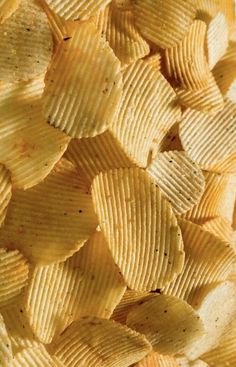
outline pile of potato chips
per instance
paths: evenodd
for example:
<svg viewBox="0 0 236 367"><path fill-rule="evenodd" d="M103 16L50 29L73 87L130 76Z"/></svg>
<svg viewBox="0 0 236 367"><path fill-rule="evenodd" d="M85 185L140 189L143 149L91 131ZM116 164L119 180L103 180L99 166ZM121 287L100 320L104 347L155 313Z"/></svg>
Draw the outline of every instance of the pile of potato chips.
<svg viewBox="0 0 236 367"><path fill-rule="evenodd" d="M236 367L236 20L233 0L0 0L0 295L0 367Z"/></svg>

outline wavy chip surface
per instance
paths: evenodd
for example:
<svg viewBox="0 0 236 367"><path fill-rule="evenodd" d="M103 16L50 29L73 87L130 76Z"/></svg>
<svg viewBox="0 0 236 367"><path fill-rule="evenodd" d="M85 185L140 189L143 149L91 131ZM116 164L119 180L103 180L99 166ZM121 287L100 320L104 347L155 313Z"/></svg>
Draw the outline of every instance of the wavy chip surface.
<svg viewBox="0 0 236 367"><path fill-rule="evenodd" d="M0 3L0 24L2 23L13 14L18 7L20 3L21 0L1 0Z"/></svg>
<svg viewBox="0 0 236 367"><path fill-rule="evenodd" d="M12 361L13 357L11 344L4 321L4 320L1 314L0 315L0 358L1 366L3 367L7 367L11 366Z"/></svg>

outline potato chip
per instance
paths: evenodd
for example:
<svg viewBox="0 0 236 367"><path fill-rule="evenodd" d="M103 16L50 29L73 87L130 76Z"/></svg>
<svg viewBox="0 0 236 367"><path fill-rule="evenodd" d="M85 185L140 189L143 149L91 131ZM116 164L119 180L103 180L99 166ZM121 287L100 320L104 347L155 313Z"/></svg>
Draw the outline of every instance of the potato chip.
<svg viewBox="0 0 236 367"><path fill-rule="evenodd" d="M220 337L225 330L227 326L232 319L236 312L236 284L228 281L227 282L221 283L217 285L200 289L195 295L191 302L192 306L196 309L202 320L206 331L205 335L201 338L197 344L187 352L188 357L193 360L197 358L214 347L219 343Z"/></svg>
<svg viewBox="0 0 236 367"><path fill-rule="evenodd" d="M148 63L150 65L155 68L159 71L161 71L161 53L159 52L153 52L155 53L150 54L144 58L144 61Z"/></svg>
<svg viewBox="0 0 236 367"><path fill-rule="evenodd" d="M227 175L227 184L224 195L223 196L220 203L219 210L219 215L226 219L227 220L232 224L234 212L234 205L236 198L236 174L230 174L232 175Z"/></svg>
<svg viewBox="0 0 236 367"><path fill-rule="evenodd" d="M19 7L10 18L8 18L0 28L1 45L0 46L0 81L11 82L15 82L21 80L28 80L40 75L44 75L51 59L53 43L52 40L52 36L46 15L35 1L29 0L21 0Z"/></svg>
<svg viewBox="0 0 236 367"><path fill-rule="evenodd" d="M134 7L135 21L144 37L145 37L162 48L167 48L172 47L180 42L188 31L191 24L195 16L195 0L190 0L186 1L182 0L136 0L133 5Z"/></svg>
<svg viewBox="0 0 236 367"><path fill-rule="evenodd" d="M183 118L180 124L180 128L179 133L182 144L185 150L194 161L199 164L202 169L218 172L228 172L235 171L236 163L236 159L228 165L226 164L233 154L236 158L236 132L235 126L236 120L236 105L229 101L225 105L224 109L215 115L211 116L198 111L187 109L183 115Z"/></svg>
<svg viewBox="0 0 236 367"><path fill-rule="evenodd" d="M133 329L145 335L148 340L152 344L153 350L163 354L170 354L183 353L189 348L194 346L204 333L203 325L198 315L190 305L183 301L175 297L163 295L156 295L156 296L136 306L128 313L127 320L127 325Z"/></svg>
<svg viewBox="0 0 236 367"><path fill-rule="evenodd" d="M146 357L134 366L135 367L179 367L175 358L170 356L158 354L160 353L152 353Z"/></svg>
<svg viewBox="0 0 236 367"><path fill-rule="evenodd" d="M65 154L65 157L75 164L78 168L81 175L86 182L88 186L90 186L94 177L101 172L114 168L126 167L130 167L135 164L128 157L119 143L117 139L115 139L111 133L107 130L102 134L96 136L92 138L72 139L72 140Z"/></svg>
<svg viewBox="0 0 236 367"><path fill-rule="evenodd" d="M63 263L43 267L38 265L34 270L26 294L26 310L32 329L39 340L45 343L50 343L54 336L60 334L72 321L76 320L80 317L92 315L103 318L109 318L117 304L118 304L126 289L123 279L119 273L119 270L114 263L103 236L101 232L96 232L80 251Z"/></svg>
<svg viewBox="0 0 236 367"><path fill-rule="evenodd" d="M234 367L236 362L236 340L235 335L231 335L231 336L226 337L222 340L221 340L219 345L202 356L203 360L207 362L208 363L210 367Z"/></svg>
<svg viewBox="0 0 236 367"><path fill-rule="evenodd" d="M27 261L23 256L18 250L14 250L10 251L4 248L0 248L0 308L5 307L14 302L21 292L23 288L27 285L29 267Z"/></svg>
<svg viewBox="0 0 236 367"><path fill-rule="evenodd" d="M205 180L201 170L184 152L174 151L159 153L157 156L147 168L147 172L153 180L159 187L162 193L171 204L175 214L181 214L187 211L200 200L205 188Z"/></svg>
<svg viewBox="0 0 236 367"><path fill-rule="evenodd" d="M191 90L197 90L207 88L209 81L209 68L205 54L204 48L206 32L206 24L199 20L195 20L191 26L187 34L180 43L173 47L165 50L165 56L167 72L170 78L175 81L176 85Z"/></svg>
<svg viewBox="0 0 236 367"><path fill-rule="evenodd" d="M224 55L227 49L228 45L228 26L226 18L224 14L222 13L218 13L211 21L208 26L207 35L207 43L208 61L210 69L211 71L217 63Z"/></svg>
<svg viewBox="0 0 236 367"><path fill-rule="evenodd" d="M66 329L64 333L60 335L54 343L53 348L56 357L64 363L66 367L70 367L74 366L79 367L85 366L94 367L100 366L109 367L117 366L122 367L127 367L145 357L151 350L151 346L144 336L112 320L108 320L91 317L87 317L73 323Z"/></svg>
<svg viewBox="0 0 236 367"><path fill-rule="evenodd" d="M6 246L10 248L18 248L32 262L44 265L59 262L64 260L70 256L80 248L94 231L97 225L97 219L93 210L92 199L80 177L76 168L68 161L62 160L54 170L45 180L45 181L26 191L20 190L16 190L13 195L8 210L4 226L0 231L0 242L2 246Z"/></svg>
<svg viewBox="0 0 236 367"><path fill-rule="evenodd" d="M0 227L3 223L7 212L7 208L11 198L12 194L12 188L11 177L10 172L6 169L4 165L0 164Z"/></svg>
<svg viewBox="0 0 236 367"><path fill-rule="evenodd" d="M80 138L94 136L105 131L113 119L119 102L121 98L122 88L122 76L120 70L120 64L109 45L98 33L92 21L90 22L79 22L75 24L73 33L69 39L65 39L60 44L56 51L51 65L46 75L45 86L45 91L43 96L44 110L48 123L65 132L70 136Z"/></svg>
<svg viewBox="0 0 236 367"><path fill-rule="evenodd" d="M203 228L208 231L212 233L216 236L228 242L231 242L232 234L233 234L233 230L229 221L222 217L218 216L216 217L211 219L203 224Z"/></svg>
<svg viewBox="0 0 236 367"><path fill-rule="evenodd" d="M130 288L136 290L153 290L164 285L176 277L182 271L184 260L184 254L181 233L171 207L167 200L162 195L158 187L152 183L146 172L138 168L115 169L102 173L95 177L92 186L92 194L95 210L98 216L100 226L103 231L115 262L119 267L124 278Z"/></svg>
<svg viewBox="0 0 236 367"><path fill-rule="evenodd" d="M143 60L139 60L125 69L123 75L124 87L122 101L118 113L118 117L109 128L112 133L118 140L129 157L137 162L141 167L146 167L152 144L155 143L156 149L160 148L162 141L169 130L173 126L176 121L180 120L181 114L180 107L177 105L175 92L160 72Z"/></svg>
<svg viewBox="0 0 236 367"><path fill-rule="evenodd" d="M153 144L152 156L151 158L154 159L155 159L156 155L161 151L161 152L170 151L183 151L183 146L182 148L181 142L179 136L179 124L178 122L172 126L167 133L164 138L159 149L155 149L155 145ZM151 163L151 159L150 159L150 163Z"/></svg>
<svg viewBox="0 0 236 367"><path fill-rule="evenodd" d="M42 109L41 98L43 91L44 83L42 78L28 82L14 83L16 84L4 83L0 84L0 103L1 107L0 124L0 151L1 161L11 172L13 187L27 189L37 184L41 181L49 174L56 162L60 159L67 147L70 140L66 135L47 125L42 114Z"/></svg>
<svg viewBox="0 0 236 367"><path fill-rule="evenodd" d="M59 366L53 359L47 351L43 346L39 347L29 348L24 349L16 354L14 357L12 367L59 367Z"/></svg>
<svg viewBox="0 0 236 367"><path fill-rule="evenodd" d="M194 360L191 364L190 362L190 367L209 367L207 363L199 359L195 361Z"/></svg>
<svg viewBox="0 0 236 367"><path fill-rule="evenodd" d="M163 293L181 298L190 303L198 289L203 286L212 283L226 280L230 273L233 265L236 261L236 257L234 251L231 247L230 244L213 235L212 233L205 231L202 227L187 221L181 220L179 222L182 233L186 257L183 272L171 283L162 289Z"/></svg>
<svg viewBox="0 0 236 367"><path fill-rule="evenodd" d="M117 7L118 8L122 10L131 10L133 9L133 5L132 0L114 0L114 2Z"/></svg>
<svg viewBox="0 0 236 367"><path fill-rule="evenodd" d="M10 340L6 329L2 315L0 313L0 362L2 367L7 367L11 366L13 356L12 353L12 349Z"/></svg>
<svg viewBox="0 0 236 367"><path fill-rule="evenodd" d="M8 18L15 12L19 5L21 0L0 0L0 24L2 23Z"/></svg>

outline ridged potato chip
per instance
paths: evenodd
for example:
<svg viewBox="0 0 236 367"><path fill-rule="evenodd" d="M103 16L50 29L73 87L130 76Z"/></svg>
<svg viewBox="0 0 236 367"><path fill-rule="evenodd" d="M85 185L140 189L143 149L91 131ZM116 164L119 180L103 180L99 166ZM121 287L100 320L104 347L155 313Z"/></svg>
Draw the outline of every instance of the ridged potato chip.
<svg viewBox="0 0 236 367"><path fill-rule="evenodd" d="M163 194L171 204L175 214L182 214L189 210L200 200L205 188L205 180L201 170L186 154L185 152L172 151L160 153L157 156L147 168L147 172L160 189Z"/></svg>
<svg viewBox="0 0 236 367"><path fill-rule="evenodd" d="M153 142L155 143L156 149L160 148L162 142L165 136L176 121L180 120L181 114L180 108L177 104L175 92L160 72L143 60L139 60L125 69L123 75L124 86L122 99L118 113L118 117L109 128L111 132L118 140L128 156L142 167L146 167Z"/></svg>
<svg viewBox="0 0 236 367"><path fill-rule="evenodd" d="M187 221L181 220L179 222L182 233L186 257L183 272L171 283L162 289L163 293L181 298L190 303L198 289L199 288L205 285L226 280L229 275L236 260L236 256L234 251L230 244L213 235L212 233L205 231L202 227Z"/></svg>
<svg viewBox="0 0 236 367"><path fill-rule="evenodd" d="M230 174L226 176L227 178L227 184L224 195L223 196L220 203L219 210L219 215L227 220L231 223L232 223L234 214L234 206L236 199L236 174Z"/></svg>
<svg viewBox="0 0 236 367"><path fill-rule="evenodd" d="M202 356L203 360L207 362L208 363L210 367L234 367L236 362L236 340L235 335L231 335L231 336L226 337L222 340L221 340L219 345Z"/></svg>
<svg viewBox="0 0 236 367"><path fill-rule="evenodd" d="M176 86L180 86L190 90L199 90L207 87L209 83L209 68L205 54L204 48L206 32L206 24L200 20L196 20L191 26L187 34L180 43L175 46L165 50L165 57L167 72L169 76L176 84Z"/></svg>
<svg viewBox="0 0 236 367"><path fill-rule="evenodd" d="M227 21L225 15L222 13L218 13L211 21L208 26L207 33L207 43L208 63L211 71L217 63L224 55L227 49L228 45L228 35L229 37L228 26Z"/></svg>
<svg viewBox="0 0 236 367"><path fill-rule="evenodd" d="M136 306L128 313L127 320L127 325L133 329L145 335L148 340L152 344L153 350L163 354L168 354L173 355L179 353L183 353L190 348L194 346L204 333L204 328L199 316L190 305L176 297L161 295L156 295L156 296Z"/></svg>
<svg viewBox="0 0 236 367"><path fill-rule="evenodd" d="M108 320L91 317L83 318L78 321L71 324L62 335L61 334L53 344L52 348L56 357L64 363L66 367L70 367L74 366L79 367L86 366L95 367L99 366L104 367L127 367L145 357L151 350L151 346L144 336L112 320Z"/></svg>
<svg viewBox="0 0 236 367"><path fill-rule="evenodd" d="M0 362L2 367L10 367L12 362L13 356L12 351L11 342L8 335L3 318L1 314L0 315Z"/></svg>
<svg viewBox="0 0 236 367"><path fill-rule="evenodd" d="M211 219L203 224L203 228L208 231L212 233L216 236L228 242L231 242L233 231L231 224L228 220L222 217L218 216L216 217Z"/></svg>
<svg viewBox="0 0 236 367"><path fill-rule="evenodd" d="M8 18L15 12L19 5L21 0L0 0L0 24L2 23Z"/></svg>
<svg viewBox="0 0 236 367"><path fill-rule="evenodd" d="M180 42L188 31L191 24L195 16L195 0L190 0L186 1L182 0L136 0L133 5L134 7L135 21L144 37L148 39L163 49L172 47Z"/></svg>
<svg viewBox="0 0 236 367"><path fill-rule="evenodd" d="M53 359L47 351L43 346L39 346L41 347L37 347L27 348L20 351L15 355L13 360L12 367L59 367L59 366L56 361L53 360Z"/></svg>
<svg viewBox="0 0 236 367"><path fill-rule="evenodd" d="M81 317L90 315L105 318L109 318L126 290L125 284L112 258L103 236L101 232L96 232L84 246L80 251L63 263L43 267L38 265L33 272L26 293L26 312L28 316L31 327L38 339L44 343L50 343L55 336L60 334L73 321Z"/></svg>
<svg viewBox="0 0 236 367"><path fill-rule="evenodd" d="M75 22L74 28L71 37L64 39L57 48L51 65L46 75L44 95L43 94L44 113L48 123L65 132L72 137L80 138L94 136L105 131L114 118L122 93L122 77L120 69L120 63L114 54L108 43L100 36L92 21Z"/></svg>
<svg viewBox="0 0 236 367"><path fill-rule="evenodd" d="M0 81L11 82L15 82L21 80L28 80L44 74L51 60L53 43L52 40L52 36L46 15L35 0L21 0L19 7L10 18L8 18L0 28L0 35L1 39L0 50Z"/></svg>
<svg viewBox="0 0 236 367"><path fill-rule="evenodd" d="M99 222L115 262L119 267L124 278L130 288L136 290L154 290L159 287L163 286L172 280L182 271L184 260L184 254L181 233L171 207L167 200L163 197L158 187L152 183L146 172L139 168L112 169L95 177L92 186L92 195L95 210L98 216Z"/></svg>
<svg viewBox="0 0 236 367"><path fill-rule="evenodd" d="M144 58L144 61L148 63L150 65L155 68L159 71L161 71L161 59L162 61L161 53L157 52L153 52L155 53L150 54Z"/></svg>
<svg viewBox="0 0 236 367"><path fill-rule="evenodd" d="M10 172L8 171L4 165L0 164L0 226L2 226L4 222L7 211L8 205L10 201L12 194L12 185Z"/></svg>
<svg viewBox="0 0 236 367"><path fill-rule="evenodd" d="M16 190L9 205L4 227L0 229L0 236L1 246L6 246L9 248L17 248L21 250L31 262L44 265L59 262L64 260L70 256L80 248L94 231L97 225L97 219L94 212L91 196L88 192L76 168L68 161L62 160L45 180L45 181L30 189L25 191L21 190Z"/></svg>
<svg viewBox="0 0 236 367"><path fill-rule="evenodd" d="M133 9L133 5L132 0L114 0L114 2L117 7L118 8L122 10L128 10Z"/></svg>
<svg viewBox="0 0 236 367"><path fill-rule="evenodd" d="M14 303L22 291L22 290L27 284L29 268L27 260L23 256L18 250L14 250L10 251L5 248L0 248L0 308L6 307L10 304Z"/></svg>
<svg viewBox="0 0 236 367"><path fill-rule="evenodd" d="M158 354L160 353L152 353L146 357L134 366L135 367L179 367L175 358L170 356Z"/></svg>

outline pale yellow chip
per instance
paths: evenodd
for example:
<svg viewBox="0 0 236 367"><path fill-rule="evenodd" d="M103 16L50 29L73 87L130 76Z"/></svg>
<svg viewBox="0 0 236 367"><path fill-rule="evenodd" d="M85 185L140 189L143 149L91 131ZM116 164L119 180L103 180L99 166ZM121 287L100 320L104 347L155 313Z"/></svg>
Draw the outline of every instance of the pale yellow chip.
<svg viewBox="0 0 236 367"><path fill-rule="evenodd" d="M173 47L165 50L165 56L167 72L169 76L177 85L190 90L199 90L207 87L209 83L209 68L205 54L204 46L205 44L206 28L206 24L199 20L195 20L191 26L187 34L180 43Z"/></svg>
<svg viewBox="0 0 236 367"><path fill-rule="evenodd" d="M156 296L136 306L128 313L127 320L127 325L133 329L145 335L148 340L152 344L153 350L163 354L168 354L173 355L179 353L183 353L190 348L194 346L204 333L204 328L200 318L193 308L184 301L172 296L162 295L156 295Z"/></svg>
<svg viewBox="0 0 236 367"><path fill-rule="evenodd" d="M28 82L14 83L16 84L4 83L0 84L0 103L1 107L0 122L0 150L1 162L8 168L11 173L13 187L18 188L27 189L37 184L41 181L49 174L56 162L60 159L67 147L70 140L66 135L55 129L47 124L42 114L42 109L41 98L43 91L44 83L42 78Z"/></svg>
<svg viewBox="0 0 236 367"><path fill-rule="evenodd" d="M186 256L184 257L186 258L183 271L172 283L163 289L163 293L178 297L190 303L198 289L203 286L212 283L226 280L229 275L236 260L236 256L234 251L230 244L213 235L212 233L205 231L202 227L187 221L181 220L179 223L181 228Z"/></svg>
<svg viewBox="0 0 236 367"><path fill-rule="evenodd" d="M4 320L1 314L0 315L0 361L1 367L9 367L13 366L11 365L13 357L11 343L10 339L8 335L4 321Z"/></svg>
<svg viewBox="0 0 236 367"><path fill-rule="evenodd" d="M227 21L225 15L222 13L218 13L211 21L208 26L207 33L207 43L208 61L210 69L211 70L224 55L227 49L228 45L228 35L229 37L228 26Z"/></svg>
<svg viewBox="0 0 236 367"><path fill-rule="evenodd" d="M205 180L201 169L189 158L185 152L173 151L159 153L157 156L147 168L147 172L160 189L162 193L171 204L175 214L182 214L191 209L194 205L198 203L205 189Z"/></svg>
<svg viewBox="0 0 236 367"><path fill-rule="evenodd" d="M94 212L91 196L88 192L76 168L68 161L62 160L45 180L45 181L30 189L25 191L21 190L16 190L9 205L4 227L0 229L0 242L1 246L6 246L10 248L19 248L31 262L45 265L62 261L69 257L81 247L93 232L97 225L97 219Z"/></svg>
<svg viewBox="0 0 236 367"><path fill-rule="evenodd" d="M236 199L236 174L230 174L226 176L227 178L227 185L223 196L220 203L219 210L219 215L224 218L231 223L232 223L234 214L234 206Z"/></svg>
<svg viewBox="0 0 236 367"><path fill-rule="evenodd" d="M145 171L139 168L115 169L102 173L95 177L92 186L92 194L95 211L97 213L100 225L108 244L115 262L119 267L124 278L130 288L136 290L153 290L166 284L176 277L182 271L184 260L184 254L180 228L178 226L176 218L169 203L162 195L160 189L153 184Z"/></svg>
<svg viewBox="0 0 236 367"><path fill-rule="evenodd" d="M21 80L28 80L36 77L40 75L44 75L51 59L53 45L51 32L46 15L37 3L33 0L21 0L19 7L10 18L8 18L0 28L0 35L1 39L0 50L0 81L11 82L15 82Z"/></svg>
<svg viewBox="0 0 236 367"><path fill-rule="evenodd" d="M15 355L13 360L12 367L60 367L57 363L53 358L42 345L38 347L26 348L20 351L16 354Z"/></svg>
<svg viewBox="0 0 236 367"><path fill-rule="evenodd" d="M177 365L177 361L174 357L166 355L162 355L156 352L153 352L138 363L133 367L179 367L178 363Z"/></svg>
<svg viewBox="0 0 236 367"><path fill-rule="evenodd" d="M118 113L118 117L110 127L110 131L118 140L129 157L143 167L147 166L149 155L154 142L157 151L160 147L163 140L176 121L180 120L181 114L180 108L177 104L175 92L160 72L143 60L139 60L125 69L123 75L124 86L122 99Z"/></svg>
<svg viewBox="0 0 236 367"><path fill-rule="evenodd" d="M10 201L12 194L12 185L10 172L8 171L4 165L0 164L0 226L2 226L4 222L7 211L8 205Z"/></svg>
<svg viewBox="0 0 236 367"><path fill-rule="evenodd" d="M228 220L222 217L218 216L216 217L211 219L203 224L203 228L208 231L212 233L216 236L228 242L231 242L232 237L233 233L233 228L232 230L231 224Z"/></svg>
<svg viewBox="0 0 236 367"><path fill-rule="evenodd" d="M180 124L180 128L179 132L181 141L184 149L193 160L200 165L201 169L210 170L216 172L231 172L236 170L236 131L235 127L236 121L236 104L228 101L225 105L224 109L213 116L208 115L198 111L187 109L183 115L183 118ZM230 159L234 157L232 161Z"/></svg>
<svg viewBox="0 0 236 367"><path fill-rule="evenodd" d="M0 248L0 308L6 307L10 304L14 303L22 291L22 290L27 284L29 268L27 260L23 256L18 250L13 250L11 251L5 248Z"/></svg>
<svg viewBox="0 0 236 367"><path fill-rule="evenodd" d="M101 172L114 168L126 167L130 167L134 165L132 161L127 155L118 141L108 130L103 133L92 138L72 139L67 150L65 154L66 158L75 164L78 168L81 175L88 186L90 186L94 177Z"/></svg>
<svg viewBox="0 0 236 367"><path fill-rule="evenodd" d="M202 356L203 360L207 362L208 363L210 367L234 367L236 363L236 341L235 334L230 336L229 336L220 341L220 344L215 348L211 350Z"/></svg>
<svg viewBox="0 0 236 367"><path fill-rule="evenodd" d="M0 0L0 24L2 23L8 18L15 12L19 5L21 0Z"/></svg>
<svg viewBox="0 0 236 367"><path fill-rule="evenodd" d="M162 48L167 48L172 47L180 42L188 31L191 24L195 16L195 0L184 1L186 0L137 0L133 2L135 21L141 32L145 37Z"/></svg>
<svg viewBox="0 0 236 367"><path fill-rule="evenodd" d="M151 350L151 346L144 336L112 320L108 320L91 317L87 317L71 324L64 333L59 336L52 346L56 357L64 363L68 367L76 366L77 367L87 366L92 367L113 367L117 366L122 367L127 367L145 357Z"/></svg>
<svg viewBox="0 0 236 367"><path fill-rule="evenodd" d="M48 123L72 136L77 138L94 136L105 131L114 118L118 104L121 98L122 88L122 77L120 69L120 63L114 54L108 43L100 36L92 21L85 22L75 22L74 28L70 38L62 40L57 48L51 65L46 75L45 84L45 89L43 97L44 109L44 113Z"/></svg>
<svg viewBox="0 0 236 367"><path fill-rule="evenodd" d="M95 316L103 318L109 318L114 309L121 299L126 289L125 284L112 258L103 236L101 232L96 232L80 251L63 263L43 267L37 266L33 272L26 293L26 310L32 329L39 340L45 343L50 343L54 337L60 334L73 321L84 316Z"/></svg>

